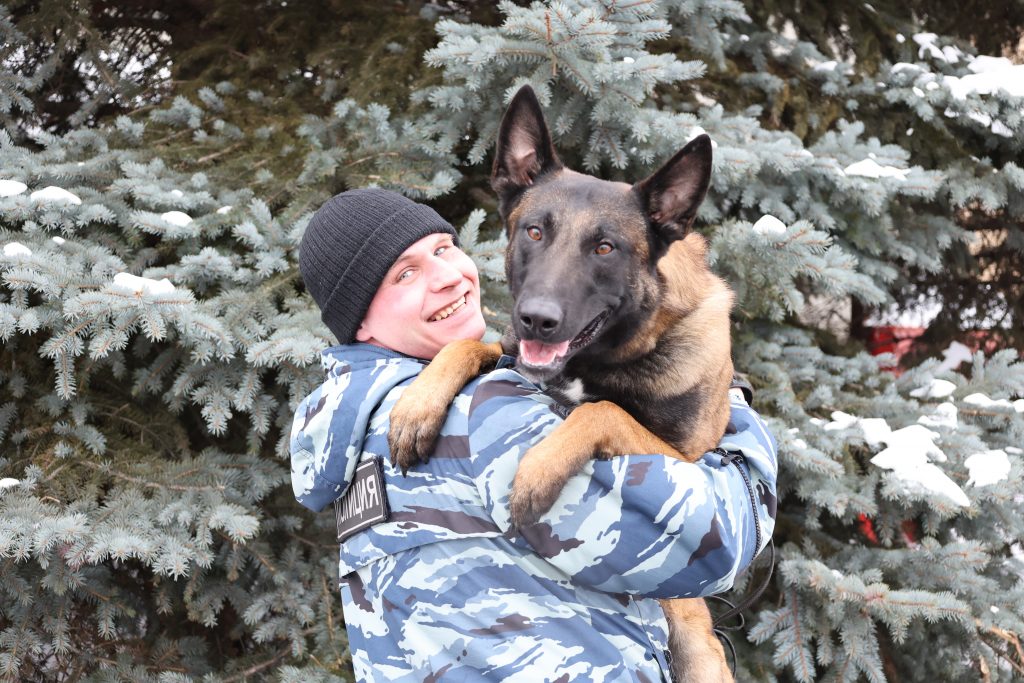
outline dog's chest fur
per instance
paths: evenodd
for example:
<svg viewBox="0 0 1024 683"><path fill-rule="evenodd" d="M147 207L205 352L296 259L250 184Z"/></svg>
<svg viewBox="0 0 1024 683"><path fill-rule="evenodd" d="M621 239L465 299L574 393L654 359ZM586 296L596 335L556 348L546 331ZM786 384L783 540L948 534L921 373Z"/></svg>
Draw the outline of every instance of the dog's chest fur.
<svg viewBox="0 0 1024 683"><path fill-rule="evenodd" d="M664 379L672 374L668 366L677 355L670 348L660 348L626 364L601 367L591 361L578 364L583 372L571 372L574 363L570 363L569 371L552 378L545 386L545 392L566 408L572 409L585 402L608 400L622 407L640 423L673 445L681 444L692 434L701 413L700 407L713 398L715 387L699 382L689 386L666 386Z"/></svg>

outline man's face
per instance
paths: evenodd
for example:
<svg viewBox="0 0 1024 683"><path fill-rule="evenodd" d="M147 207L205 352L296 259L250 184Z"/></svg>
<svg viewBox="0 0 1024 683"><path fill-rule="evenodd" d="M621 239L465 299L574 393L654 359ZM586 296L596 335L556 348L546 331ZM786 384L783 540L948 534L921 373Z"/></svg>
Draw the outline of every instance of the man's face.
<svg viewBox="0 0 1024 683"><path fill-rule="evenodd" d="M393 265L379 287L356 334L357 341L371 343L422 359L432 359L443 346L452 341L464 339L480 339L486 329L480 307L478 270L472 260L454 245L452 236L446 233L436 233L424 237L407 248Z"/></svg>

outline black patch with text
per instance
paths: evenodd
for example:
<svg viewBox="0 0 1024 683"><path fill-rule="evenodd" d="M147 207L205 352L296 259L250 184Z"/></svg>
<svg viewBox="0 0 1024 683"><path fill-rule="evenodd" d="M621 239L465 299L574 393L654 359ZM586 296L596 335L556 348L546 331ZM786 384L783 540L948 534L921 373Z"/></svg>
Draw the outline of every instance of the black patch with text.
<svg viewBox="0 0 1024 683"><path fill-rule="evenodd" d="M375 457L357 464L353 480L344 496L336 500L334 504L337 522L337 540L341 542L355 534L375 524L388 521L390 517L390 509L387 498L381 458Z"/></svg>

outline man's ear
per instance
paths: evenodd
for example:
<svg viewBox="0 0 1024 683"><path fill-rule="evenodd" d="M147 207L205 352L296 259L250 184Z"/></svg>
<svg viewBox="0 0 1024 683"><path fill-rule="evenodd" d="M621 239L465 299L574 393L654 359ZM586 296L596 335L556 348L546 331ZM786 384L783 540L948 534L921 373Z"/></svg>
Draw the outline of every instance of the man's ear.
<svg viewBox="0 0 1024 683"><path fill-rule="evenodd" d="M650 221L659 247L667 250L671 243L684 237L691 228L699 206L703 200L709 187L712 164L712 149L710 137L703 133L691 141L666 163L648 178L635 184L633 189Z"/></svg>
<svg viewBox="0 0 1024 683"><path fill-rule="evenodd" d="M553 147L540 105L532 88L528 85L520 88L509 105L503 117L499 131L490 184L498 196L503 217L504 210L515 197L534 182L536 178L546 173L564 167Z"/></svg>
<svg viewBox="0 0 1024 683"><path fill-rule="evenodd" d="M372 336L365 326L365 322L361 322L355 334L356 341L363 343L369 342L372 338Z"/></svg>

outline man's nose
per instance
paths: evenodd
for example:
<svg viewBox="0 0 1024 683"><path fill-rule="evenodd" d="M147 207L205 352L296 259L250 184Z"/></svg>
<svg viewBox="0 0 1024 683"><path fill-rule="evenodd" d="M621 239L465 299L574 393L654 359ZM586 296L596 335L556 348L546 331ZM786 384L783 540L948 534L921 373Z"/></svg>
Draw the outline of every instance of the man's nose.
<svg viewBox="0 0 1024 683"><path fill-rule="evenodd" d="M442 259L436 259L432 268L431 283L434 290L439 291L456 285L460 283L463 276L461 271L449 262Z"/></svg>

